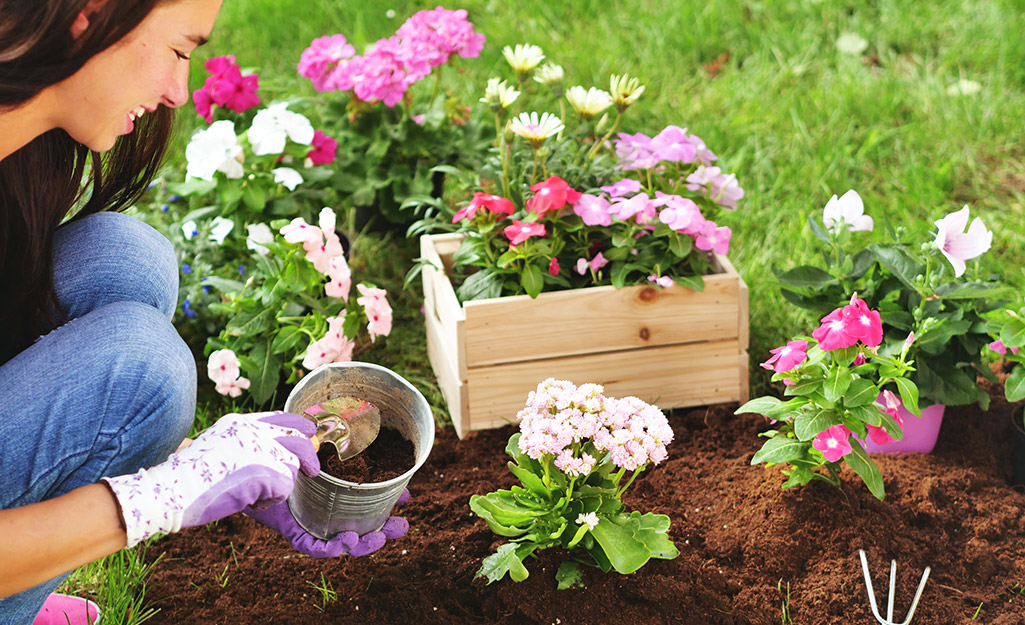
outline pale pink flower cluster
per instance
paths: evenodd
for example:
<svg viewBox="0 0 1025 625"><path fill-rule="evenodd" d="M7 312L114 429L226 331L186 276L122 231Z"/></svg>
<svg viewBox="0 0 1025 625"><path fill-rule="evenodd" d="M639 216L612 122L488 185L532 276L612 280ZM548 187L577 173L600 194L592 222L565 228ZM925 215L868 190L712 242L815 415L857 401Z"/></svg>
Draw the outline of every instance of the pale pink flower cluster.
<svg viewBox="0 0 1025 625"><path fill-rule="evenodd" d="M240 375L240 363L235 353L229 349L221 349L211 353L208 359L208 376L215 384L215 389L218 393L232 397L239 397L242 390L250 388L250 381Z"/></svg>
<svg viewBox="0 0 1025 625"><path fill-rule="evenodd" d="M305 258L312 263L317 271L329 277L330 281L325 288L329 296L347 299L351 285L351 273L344 257L344 251L339 236L335 231L336 217L334 211L326 207L321 210L318 221L319 227L306 223L302 217L295 218L279 231L288 243L301 244L306 252Z"/></svg>
<svg viewBox="0 0 1025 625"><path fill-rule="evenodd" d="M361 100L368 102L382 102L388 107L394 106L402 100L411 85L430 74L433 67L445 64L453 53L465 58L477 57L483 47L484 36L475 32L465 10L451 11L439 7L416 13L400 27L394 36L381 39L369 47L363 55L355 55L355 50L341 34L316 39L303 53L297 69L300 75L310 79L318 91L351 91Z"/></svg>
<svg viewBox="0 0 1025 625"><path fill-rule="evenodd" d="M373 342L377 336L387 336L390 332L392 325L392 310L386 298L386 290L361 284L357 284L357 288L361 296L357 299L357 303L364 307L368 320L368 331Z"/></svg>
<svg viewBox="0 0 1025 625"><path fill-rule="evenodd" d="M346 311L342 311L339 316L327 318L328 330L325 336L313 342L308 346L307 351L302 363L303 367L311 371L324 364L335 362L346 362L351 361L355 343L346 337L343 329Z"/></svg>
<svg viewBox="0 0 1025 625"><path fill-rule="evenodd" d="M663 162L677 162L685 164L696 162L702 165L708 165L718 157L708 149L702 139L675 125L669 125L652 139L642 132L632 135L625 133L619 133L613 142L620 160L619 168L625 170L651 169Z"/></svg>
<svg viewBox="0 0 1025 625"><path fill-rule="evenodd" d="M569 382L549 378L538 385L537 389L529 394L525 408L516 415L520 425L519 449L533 459L540 459L546 455L554 456L554 466L570 476L583 476L592 472L601 452L609 452L613 464L624 469L633 470L642 468L649 462L658 464L667 458L666 446L673 440L673 432L661 410L635 397L618 399L604 396L604 387L594 384L585 384L578 387ZM596 454L589 453L584 449L589 442Z"/></svg>
<svg viewBox="0 0 1025 625"><path fill-rule="evenodd" d="M688 189L693 192L703 191L707 197L724 208L731 210L736 210L738 201L744 197L744 191L737 182L734 174L723 174L720 167L701 165L695 171L687 176L686 180Z"/></svg>

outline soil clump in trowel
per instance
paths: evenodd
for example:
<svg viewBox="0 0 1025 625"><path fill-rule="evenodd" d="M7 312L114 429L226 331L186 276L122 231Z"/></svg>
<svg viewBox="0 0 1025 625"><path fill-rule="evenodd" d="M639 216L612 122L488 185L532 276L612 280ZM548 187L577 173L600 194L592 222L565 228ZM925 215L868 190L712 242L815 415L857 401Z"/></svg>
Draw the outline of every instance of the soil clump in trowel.
<svg viewBox="0 0 1025 625"><path fill-rule="evenodd" d="M359 454L344 461L340 460L330 444L323 445L318 455L321 461L322 470L333 477L357 483L368 483L385 481L401 475L413 467L415 463L414 445L397 430L389 427L382 427L378 436L372 444Z"/></svg>

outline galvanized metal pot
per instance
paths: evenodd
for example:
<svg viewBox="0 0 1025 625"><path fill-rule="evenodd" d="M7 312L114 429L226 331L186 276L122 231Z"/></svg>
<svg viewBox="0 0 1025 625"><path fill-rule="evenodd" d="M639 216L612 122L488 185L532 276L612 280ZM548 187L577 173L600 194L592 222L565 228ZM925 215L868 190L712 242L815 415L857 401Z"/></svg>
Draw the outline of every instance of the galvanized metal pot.
<svg viewBox="0 0 1025 625"><path fill-rule="evenodd" d="M380 529L388 518L396 501L411 478L427 459L434 443L434 419L428 403L418 390L396 373L375 364L355 362L325 364L307 375L293 389L285 403L285 411L301 414L308 408L327 400L347 396L359 397L376 405L381 413L381 426L394 428L414 444L415 465L401 475L383 482L358 484L321 473L313 479L300 473L288 503L293 515L302 527L318 538L328 539L341 532L352 531L362 534Z"/></svg>

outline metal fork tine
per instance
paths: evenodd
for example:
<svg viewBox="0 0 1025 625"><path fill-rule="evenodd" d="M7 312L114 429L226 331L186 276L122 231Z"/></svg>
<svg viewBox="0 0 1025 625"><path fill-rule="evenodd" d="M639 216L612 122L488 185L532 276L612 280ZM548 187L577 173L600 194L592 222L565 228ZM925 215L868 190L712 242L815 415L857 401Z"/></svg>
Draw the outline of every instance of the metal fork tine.
<svg viewBox="0 0 1025 625"><path fill-rule="evenodd" d="M893 620L893 614L895 598L896 576L896 560L891 560L889 587L889 595L887 601L887 615L885 619L879 614L870 574L866 555L864 550L859 549L859 554L865 579L866 587L868 592L871 610L874 617L880 625L898 625ZM905 620L900 625L909 625L916 610L932 567L926 567Z"/></svg>

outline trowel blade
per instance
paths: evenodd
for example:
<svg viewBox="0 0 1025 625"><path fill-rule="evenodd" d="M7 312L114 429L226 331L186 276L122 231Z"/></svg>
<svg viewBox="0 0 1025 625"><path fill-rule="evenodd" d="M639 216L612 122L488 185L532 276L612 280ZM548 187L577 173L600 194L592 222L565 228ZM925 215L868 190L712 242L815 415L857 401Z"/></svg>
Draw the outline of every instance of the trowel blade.
<svg viewBox="0 0 1025 625"><path fill-rule="evenodd" d="M341 461L354 457L367 448L378 437L380 430L380 412L376 406L367 401L352 397L342 397L325 401L318 405L307 409L307 413L313 410L313 414L325 412L337 415L345 421L349 428L347 443L338 450L338 456Z"/></svg>

